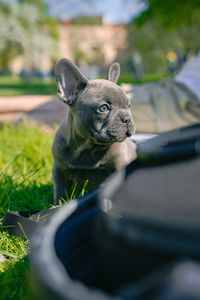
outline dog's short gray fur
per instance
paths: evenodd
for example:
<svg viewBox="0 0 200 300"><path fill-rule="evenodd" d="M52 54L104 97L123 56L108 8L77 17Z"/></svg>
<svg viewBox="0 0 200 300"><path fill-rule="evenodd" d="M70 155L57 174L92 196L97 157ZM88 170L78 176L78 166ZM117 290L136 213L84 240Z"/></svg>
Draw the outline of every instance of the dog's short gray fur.
<svg viewBox="0 0 200 300"><path fill-rule="evenodd" d="M88 179L88 189L93 189L103 182L111 173L127 164L136 157L136 148L134 143L126 137L133 135L135 131L135 126L131 114L129 101L125 93L116 83L118 79L120 71L119 63L115 63L110 67L107 80L102 79L90 80L83 76L77 67L67 59L60 59L55 66L55 74L57 82L59 99L67 104L69 109L66 117L61 124L56 133L52 149L54 161L53 168L54 196L54 203L57 204L61 198L66 198L66 193L69 194L71 186L77 182L77 192L80 191L86 179Z"/></svg>

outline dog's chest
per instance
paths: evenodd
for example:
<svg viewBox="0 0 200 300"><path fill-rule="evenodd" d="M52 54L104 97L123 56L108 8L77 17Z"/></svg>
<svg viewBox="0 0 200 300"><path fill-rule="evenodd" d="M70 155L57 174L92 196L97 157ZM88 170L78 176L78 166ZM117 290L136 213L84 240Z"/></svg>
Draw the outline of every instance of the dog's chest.
<svg viewBox="0 0 200 300"><path fill-rule="evenodd" d="M65 175L65 179L68 184L72 185L76 184L79 191L81 191L82 188L87 179L88 183L87 184L87 189L90 190L95 188L101 184L108 176L112 174L112 171L108 169L102 169L100 168L98 169L85 170L81 169L68 169L68 170Z"/></svg>
<svg viewBox="0 0 200 300"><path fill-rule="evenodd" d="M81 171L98 170L98 172L105 170L109 170L114 168L113 163L113 162L107 159L109 155L109 150L106 149L98 150L94 148L83 151L82 151L78 156L76 151L75 150L68 147L66 147L62 149L60 157L59 162L62 167L62 169L71 170L76 170L76 173L79 169Z"/></svg>

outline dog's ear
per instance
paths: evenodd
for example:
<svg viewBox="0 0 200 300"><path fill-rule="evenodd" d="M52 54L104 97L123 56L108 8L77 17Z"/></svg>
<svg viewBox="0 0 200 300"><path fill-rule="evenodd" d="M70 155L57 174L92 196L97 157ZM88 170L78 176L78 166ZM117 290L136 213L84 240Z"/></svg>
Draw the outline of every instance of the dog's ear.
<svg viewBox="0 0 200 300"><path fill-rule="evenodd" d="M88 80L85 76L81 74L80 70L74 64L68 60L64 58L62 58L56 63L55 68L55 75L57 83L58 92L58 96L60 100L70 105L71 105L73 101L76 97L80 91L82 89L87 85L88 81Z"/></svg>
<svg viewBox="0 0 200 300"><path fill-rule="evenodd" d="M108 76L108 80L112 81L112 82L116 83L119 77L120 73L120 67L119 63L116 62L112 64L109 69Z"/></svg>

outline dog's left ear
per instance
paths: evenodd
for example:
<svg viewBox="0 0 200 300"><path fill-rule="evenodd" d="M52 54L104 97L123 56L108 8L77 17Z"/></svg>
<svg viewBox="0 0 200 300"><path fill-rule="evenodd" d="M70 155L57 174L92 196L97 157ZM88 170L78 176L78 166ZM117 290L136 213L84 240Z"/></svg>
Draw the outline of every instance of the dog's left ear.
<svg viewBox="0 0 200 300"><path fill-rule="evenodd" d="M62 58L56 63L55 68L55 75L57 83L58 93L58 95L59 99L69 105L71 105L78 94L88 83L88 79L82 74L76 65L75 65L70 61L68 59Z"/></svg>
<svg viewBox="0 0 200 300"><path fill-rule="evenodd" d="M116 83L119 77L120 73L120 67L119 63L116 62L114 63L110 66L108 76L108 80L112 81L112 82Z"/></svg>

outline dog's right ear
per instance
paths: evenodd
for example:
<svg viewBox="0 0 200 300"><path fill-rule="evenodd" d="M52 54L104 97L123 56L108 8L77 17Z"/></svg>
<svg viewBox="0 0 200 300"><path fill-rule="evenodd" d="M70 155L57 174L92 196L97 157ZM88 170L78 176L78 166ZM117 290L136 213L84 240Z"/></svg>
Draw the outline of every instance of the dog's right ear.
<svg viewBox="0 0 200 300"><path fill-rule="evenodd" d="M68 60L64 58L62 58L56 63L55 68L55 75L57 83L58 92L58 96L60 100L68 104L69 105L71 105L76 97L80 91L82 89L87 85L88 81L88 80L85 76L81 74L80 70L74 64Z"/></svg>

